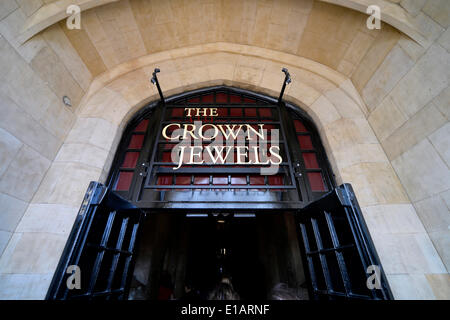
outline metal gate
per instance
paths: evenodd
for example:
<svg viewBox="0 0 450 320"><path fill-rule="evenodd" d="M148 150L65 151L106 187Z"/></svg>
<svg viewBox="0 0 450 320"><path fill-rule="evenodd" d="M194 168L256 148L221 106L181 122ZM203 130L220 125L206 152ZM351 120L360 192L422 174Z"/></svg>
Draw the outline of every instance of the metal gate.
<svg viewBox="0 0 450 320"><path fill-rule="evenodd" d="M301 232L304 264L307 271L310 297L317 300L354 299L392 299L392 295L375 249L354 193L350 184L344 184L299 211L297 216ZM373 280L368 278L374 271Z"/></svg>
<svg viewBox="0 0 450 320"><path fill-rule="evenodd" d="M216 209L252 210L298 209L323 195L334 187L334 179L316 129L310 118L297 107L278 102L272 98L238 89L221 86L198 90L173 97L153 105L136 117L124 133L107 186L140 208L189 209L201 210ZM283 160L279 165L278 171L271 175L261 175L262 165L251 164L241 165L235 163L203 164L183 166L175 171L176 163L172 162L171 151L178 142L170 141L161 134L164 127L171 124L189 125L198 120L207 125L238 125L244 123L250 125L262 124L267 130L267 145L272 145L272 130L278 130L280 154ZM217 109L217 116L213 118L204 116L186 117L187 108L205 107Z"/></svg>
<svg viewBox="0 0 450 320"><path fill-rule="evenodd" d="M141 223L145 215L141 209L184 212L188 209L211 213L237 211L267 212L288 211L297 213L302 254L309 281L310 296L316 299L392 299L391 293L356 199L350 185L344 185L337 188L318 134L309 117L296 107L265 96L227 87L214 87L180 95L149 106L136 116L125 131L113 164L107 187L95 182L91 183L47 295L47 299L126 299L131 275ZM174 173L172 160L166 156L172 144L160 135L162 126L173 121L185 124L184 107L203 105L214 105L220 111L217 120L221 123L258 122L280 130L280 148L284 157L278 172L272 176L260 176L258 166L220 165L195 165L184 167ZM66 282L71 275L67 273L69 265L81 268L81 289L68 289ZM369 289L367 283L369 266L381 271L377 280L381 287Z"/></svg>
<svg viewBox="0 0 450 320"><path fill-rule="evenodd" d="M84 299L93 300L97 299L116 300L126 299L128 294L130 278L133 272L137 242L144 213L131 204L120 197L98 182L91 182L86 194L51 284L46 298L50 300L65 300ZM79 288L75 287L69 288L71 278L77 271L80 281Z"/></svg>

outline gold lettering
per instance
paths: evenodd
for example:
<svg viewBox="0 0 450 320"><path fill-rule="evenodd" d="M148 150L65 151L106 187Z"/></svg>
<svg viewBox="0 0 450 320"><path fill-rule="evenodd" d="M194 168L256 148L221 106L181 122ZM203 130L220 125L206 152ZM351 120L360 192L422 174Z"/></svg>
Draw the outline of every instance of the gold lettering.
<svg viewBox="0 0 450 320"><path fill-rule="evenodd" d="M272 164L278 165L282 163L282 158L279 154L280 149L279 146L271 146L269 149L269 150L271 154L271 158L270 160ZM278 160L279 158L279 162L276 162L272 161L272 156L275 156ZM276 153L274 150L272 150L276 148L277 149Z"/></svg>
<svg viewBox="0 0 450 320"><path fill-rule="evenodd" d="M206 117L207 115L207 110L209 109L205 108L196 108L196 116L202 116Z"/></svg>
<svg viewBox="0 0 450 320"><path fill-rule="evenodd" d="M184 151L186 147L187 146L180 146L179 161L178 165L175 169L174 167L173 170L178 170L182 165L184 157Z"/></svg>
<svg viewBox="0 0 450 320"><path fill-rule="evenodd" d="M243 125L239 125L238 129L236 133L234 131L236 125L234 124L233 124L231 129L229 124L225 125L228 130L229 134L224 128L223 129L224 125L218 125L219 128L223 134L226 140L228 140L231 135L235 141Z"/></svg>
<svg viewBox="0 0 450 320"><path fill-rule="evenodd" d="M225 159L227 159L230 151L232 150L232 147L230 146L225 147L221 146L215 146L213 147L215 151L216 155L215 159L214 156L211 150L211 146L206 146L205 148L206 150L209 154L211 161L212 159L213 164L217 164L217 162L220 158L220 164L224 164L225 163ZM224 157L222 157L224 148L228 148Z"/></svg>
<svg viewBox="0 0 450 320"><path fill-rule="evenodd" d="M245 157L247 156L247 152L248 148L247 146L238 146L236 147L237 151L237 164L246 164L245 160L243 161L241 161L241 157L243 156ZM241 148L245 149L244 150L244 153L241 152Z"/></svg>
<svg viewBox="0 0 450 320"><path fill-rule="evenodd" d="M265 161L267 162L262 163L260 162L258 149L260 148L257 146L252 146L253 151L255 159L255 161L250 161L250 165L251 164L265 165L269 163L269 160Z"/></svg>
<svg viewBox="0 0 450 320"><path fill-rule="evenodd" d="M263 126L264 128L264 124L258 124L259 128L259 132L252 127L252 126L247 124L247 134L248 132L247 140L253 140L251 137L251 132L249 131L253 131L256 135L260 137L261 140L265 140L264 131Z"/></svg>
<svg viewBox="0 0 450 320"><path fill-rule="evenodd" d="M167 129L171 126L178 126L176 127L180 128L180 124L176 124L176 123L174 124L170 124L164 127L162 131L162 133L163 137L169 140L177 140L181 137L180 136L179 134L177 137L171 138L173 137L168 137L167 134Z"/></svg>
<svg viewBox="0 0 450 320"><path fill-rule="evenodd" d="M201 126L199 130L199 135L201 139L207 140L211 140L216 138L219 132L216 126L211 124L205 124ZM203 135L205 126L207 127L210 126L214 130L214 134L210 137L206 137ZM206 130L207 133L210 130Z"/></svg>
<svg viewBox="0 0 450 320"><path fill-rule="evenodd" d="M187 111L186 117L192 117L191 112L192 111L196 109L194 108L186 108L183 110Z"/></svg>
<svg viewBox="0 0 450 320"><path fill-rule="evenodd" d="M201 160L202 154L202 146L192 146L190 149L190 162L189 160L188 164L201 164L205 161L203 160L202 160L199 162L194 161L194 156L200 157ZM200 148L200 149L197 154L194 152L195 148Z"/></svg>
<svg viewBox="0 0 450 320"><path fill-rule="evenodd" d="M190 124L184 124L184 130L183 139L186 139L188 132L192 137L193 139L197 139L199 138L195 136L194 132L196 128L196 125ZM191 130L188 130L188 127L191 127Z"/></svg>
<svg viewBox="0 0 450 320"><path fill-rule="evenodd" d="M201 116L206 117L208 116L213 117L217 117L218 115L217 110L219 109L215 108L184 108L186 115L186 117L191 117L193 116L192 111L195 111L195 116L197 117ZM209 112L209 116L208 114Z"/></svg>
<svg viewBox="0 0 450 320"><path fill-rule="evenodd" d="M177 163L173 170L178 170L184 163L194 165L213 162L211 164L224 164L236 151L236 164L265 165L269 164L278 165L284 161L280 155L280 147L275 144L269 148L270 158L268 156L265 143L260 146L255 146L250 143L250 146L200 146L179 146L179 159L173 161ZM174 123L166 125L162 130L162 136L166 139L170 140L189 139L200 139L210 141L217 138L220 133L226 140L236 140L240 134L247 135L247 140L265 140L267 134L264 128L264 124L257 124L258 128L255 130L255 124L216 124L207 123L197 127L197 122L194 124L184 124ZM212 117L217 115L217 108L184 108L189 116L194 109L198 115L206 115L208 112ZM183 133L179 133L175 134L176 130L183 130ZM173 129L169 137L168 131ZM246 128L246 132L242 129Z"/></svg>

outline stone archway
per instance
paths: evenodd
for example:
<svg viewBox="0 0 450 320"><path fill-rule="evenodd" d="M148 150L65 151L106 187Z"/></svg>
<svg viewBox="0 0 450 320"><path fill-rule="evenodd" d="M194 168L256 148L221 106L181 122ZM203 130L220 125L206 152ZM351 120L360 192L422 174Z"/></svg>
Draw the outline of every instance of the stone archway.
<svg viewBox="0 0 450 320"><path fill-rule="evenodd" d="M169 95L207 86L224 84L277 96L282 82L281 67L288 67L294 80L285 93L285 99L301 106L315 121L338 183L348 182L353 184L388 277L397 273L395 258L404 243L398 243L397 232L390 227L392 221L401 229L403 224L421 234L427 236L402 186L366 118L366 107L349 79L327 67L307 59L270 50L235 44L216 43L209 45L171 50L167 52L146 56L121 65L100 76L93 82L78 111L78 118L33 199L17 231L22 233L8 253L6 271L10 273L29 273L31 281L24 287L40 286L33 291L33 298L43 298L56 266L89 181L105 179L123 129L133 114L148 102L157 99L157 93L148 80L155 66L161 68L160 82L165 94ZM409 254L432 263L436 273L445 273L434 247L425 253L421 247L413 247ZM45 212L61 212L57 217L47 216ZM399 283L394 282L391 286L395 295ZM41 213L41 219L36 221L36 212ZM33 229L29 232L29 226L33 224ZM395 217L390 222L388 216Z"/></svg>

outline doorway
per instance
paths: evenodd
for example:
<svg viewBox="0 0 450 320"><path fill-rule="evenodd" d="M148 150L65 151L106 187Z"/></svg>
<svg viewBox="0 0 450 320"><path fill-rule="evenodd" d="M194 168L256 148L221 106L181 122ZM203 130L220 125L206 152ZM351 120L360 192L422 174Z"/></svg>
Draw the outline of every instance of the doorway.
<svg viewBox="0 0 450 320"><path fill-rule="evenodd" d="M301 294L306 283L310 299L388 299L392 296L352 187L346 183L337 187L318 133L311 119L297 107L260 94L239 89L220 86L201 89L171 97L164 102L151 103L137 114L127 127L120 142L106 185L96 182L90 184L49 290L47 299L157 299L162 282L171 287L170 291L176 299L183 296L186 282L196 286L204 298L223 275L231 277L242 299L266 298L275 284L284 283ZM194 137L201 137L193 129L205 126L221 127L228 136L235 136L243 126L248 131L238 147L239 139L231 139L229 162L204 163L190 160L178 168L171 155L178 143L167 136L167 128L182 127ZM81 290L73 290L65 286L70 266L89 271L82 278ZM270 164L259 160L267 158L273 146L282 160L273 174L262 174ZM243 156L236 150L255 150L251 144L256 135L264 152L257 160L248 153ZM367 285L370 270L376 270L375 285ZM224 149L220 149L212 156L224 158ZM202 140L198 148L210 148ZM209 117L199 111L209 109ZM191 116L194 109L198 111L198 116Z"/></svg>
<svg viewBox="0 0 450 320"><path fill-rule="evenodd" d="M302 299L308 299L305 283L305 276L300 253L296 224L292 213L237 213L228 212L219 214L201 214L191 213L182 215L158 213L150 214L143 227L143 231L130 290L130 299L161 299L160 292L161 286L166 286L169 278L174 300L184 297L186 285L199 294L200 299L208 300L208 295L223 278L229 279L242 300L262 300L270 298L272 288L279 283L285 284Z"/></svg>

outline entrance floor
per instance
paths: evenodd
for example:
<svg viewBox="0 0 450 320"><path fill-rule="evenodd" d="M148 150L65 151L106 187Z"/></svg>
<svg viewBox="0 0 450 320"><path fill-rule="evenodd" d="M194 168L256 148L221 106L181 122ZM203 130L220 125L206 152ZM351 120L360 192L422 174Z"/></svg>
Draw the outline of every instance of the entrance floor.
<svg viewBox="0 0 450 320"><path fill-rule="evenodd" d="M129 299L166 299L167 295L162 294L162 288L169 288L173 299L184 298L186 285L199 293L201 299L208 299L208 295L222 279L227 278L242 300L257 299L269 299L273 287L281 282L293 289L301 299L307 299L305 276L300 253L298 233L293 215L289 213L240 213L228 212L219 214L173 213L150 213L144 226L130 292Z"/></svg>

